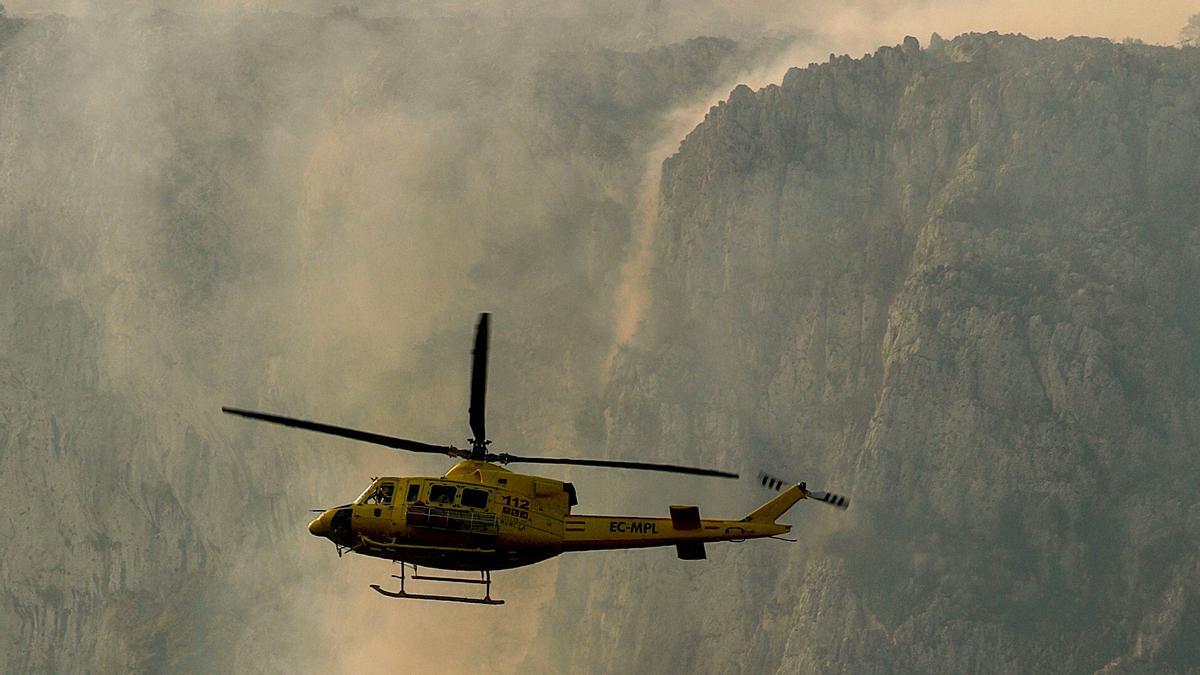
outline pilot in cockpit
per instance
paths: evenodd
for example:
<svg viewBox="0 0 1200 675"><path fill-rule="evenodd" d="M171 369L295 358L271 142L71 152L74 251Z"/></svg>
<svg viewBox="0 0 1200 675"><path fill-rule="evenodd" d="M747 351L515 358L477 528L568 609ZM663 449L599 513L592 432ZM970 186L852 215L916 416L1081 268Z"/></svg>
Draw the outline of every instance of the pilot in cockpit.
<svg viewBox="0 0 1200 675"><path fill-rule="evenodd" d="M391 505L394 491L394 485L390 483L385 483L376 488L363 502L365 504Z"/></svg>

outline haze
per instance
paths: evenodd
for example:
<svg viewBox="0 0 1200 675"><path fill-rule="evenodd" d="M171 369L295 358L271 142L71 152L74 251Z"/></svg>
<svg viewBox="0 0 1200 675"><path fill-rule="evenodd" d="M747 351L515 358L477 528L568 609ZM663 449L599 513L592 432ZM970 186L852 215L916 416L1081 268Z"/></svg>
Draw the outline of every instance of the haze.
<svg viewBox="0 0 1200 675"><path fill-rule="evenodd" d="M693 412L654 409L652 389L687 386L640 377L636 357L653 304L663 162L734 86L780 83L786 70L846 53L856 57L905 38L996 30L1042 37L1093 35L1171 45L1197 6L1192 2L991 2L713 3L356 3L362 19L328 17L325 2L100 2L8 0L8 17L34 17L22 32L0 33L0 232L0 273L11 291L0 301L4 507L16 515L0 531L7 543L1 670L177 669L339 671L389 669L547 671L582 638L597 650L607 634L572 635L569 621L618 633L602 616L567 617L600 577L605 554L498 575L497 594L511 602L503 611L384 602L366 588L391 574L383 561L337 557L304 530L306 510L346 502L376 475L436 475L446 463L221 418L220 404L261 408L437 442L465 439L470 332L477 311L496 313L488 424L500 448L572 457L619 453L669 461L697 461L695 448L628 444L612 413L645 395L648 411L678 420ZM699 503L712 515L741 515L766 497L749 486L591 471L566 471L587 511L662 513L670 503ZM820 515L807 525L814 553L855 526ZM677 572L672 555L656 551L627 565L643 580ZM716 558L678 574L696 584L726 572ZM738 447L701 457L753 475ZM774 441L763 440L753 457L789 461ZM749 422L714 416L708 429L718 436ZM823 460L808 468L850 482L845 468ZM748 579L759 573L740 557L726 570ZM739 370L716 357L687 367ZM52 502L52 514L28 510Z"/></svg>

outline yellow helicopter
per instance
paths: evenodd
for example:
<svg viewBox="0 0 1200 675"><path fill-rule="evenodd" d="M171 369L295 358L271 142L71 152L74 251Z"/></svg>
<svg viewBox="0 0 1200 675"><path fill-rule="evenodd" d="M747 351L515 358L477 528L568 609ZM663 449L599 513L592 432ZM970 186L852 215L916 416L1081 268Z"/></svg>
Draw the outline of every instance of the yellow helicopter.
<svg viewBox="0 0 1200 675"><path fill-rule="evenodd" d="M436 445L322 423L224 406L225 413L419 453L441 454L461 460L441 477L379 477L352 503L325 510L308 525L311 534L332 540L339 556L348 552L387 559L401 564L399 591L388 591L375 584L370 587L388 597L495 605L505 602L491 597L491 572L533 564L566 552L675 545L679 559L697 560L706 558L704 543L774 537L788 533L792 527L775 521L801 499L812 498L842 509L849 507L846 498L807 488L804 483L792 485L745 517L737 520L700 518L698 506L670 505L668 517L636 517L574 514L570 511L578 502L574 485L553 479L513 472L502 466L513 463L580 465L658 471L737 479L736 473L678 465L625 461L522 456L489 452L484 419L490 314L480 314L474 343L469 414L470 448ZM484 598L413 593L406 590L406 566L412 566L414 579L436 582L484 585ZM444 570L480 572L479 579L421 574L418 566ZM779 491L785 484L782 480L761 473L762 485Z"/></svg>

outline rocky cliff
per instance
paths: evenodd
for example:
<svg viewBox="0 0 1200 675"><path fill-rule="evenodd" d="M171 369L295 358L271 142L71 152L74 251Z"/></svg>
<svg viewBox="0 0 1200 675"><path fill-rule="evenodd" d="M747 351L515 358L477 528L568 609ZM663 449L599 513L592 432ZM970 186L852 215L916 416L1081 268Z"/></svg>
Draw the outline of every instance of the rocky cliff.
<svg viewBox="0 0 1200 675"><path fill-rule="evenodd" d="M609 454L681 459L744 470L767 468L852 496L845 515L805 502L792 515L801 544L711 545L707 563L683 562L670 555L576 557L563 562L558 604L542 630L556 638L540 657L564 671L615 672L1179 672L1200 670L1200 453L1200 50L972 34L920 48L914 39L859 59L843 57L789 71L779 86L734 89L665 163L653 253L652 295L635 344L618 355L604 402ZM702 510L738 489L721 485L699 500ZM589 593L572 597L571 576L597 579Z"/></svg>

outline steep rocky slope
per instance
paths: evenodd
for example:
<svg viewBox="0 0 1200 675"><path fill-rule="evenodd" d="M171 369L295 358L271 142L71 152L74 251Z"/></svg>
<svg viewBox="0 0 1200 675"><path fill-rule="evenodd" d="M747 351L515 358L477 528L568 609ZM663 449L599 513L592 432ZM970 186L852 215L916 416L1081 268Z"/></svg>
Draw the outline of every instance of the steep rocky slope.
<svg viewBox="0 0 1200 675"><path fill-rule="evenodd" d="M544 624L551 645L538 657L563 670L599 672L1083 672L1194 671L1200 668L1200 453L1200 50L1156 48L1090 39L1044 40L989 34L887 48L861 59L840 57L789 72L781 84L755 92L740 86L694 130L664 168L654 253L652 301L635 346L620 353L606 397L607 443L612 455L666 456L752 471L764 466L853 496L846 515L803 503L792 518L802 543L710 547L710 561L690 564L662 555L577 557L562 563L560 605ZM577 574L598 580L587 596L572 598L568 579ZM721 484L699 503L720 502L739 489Z"/></svg>

